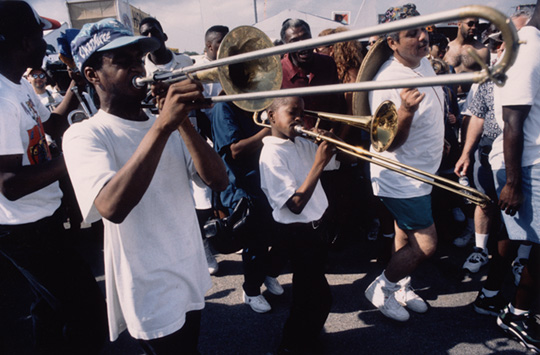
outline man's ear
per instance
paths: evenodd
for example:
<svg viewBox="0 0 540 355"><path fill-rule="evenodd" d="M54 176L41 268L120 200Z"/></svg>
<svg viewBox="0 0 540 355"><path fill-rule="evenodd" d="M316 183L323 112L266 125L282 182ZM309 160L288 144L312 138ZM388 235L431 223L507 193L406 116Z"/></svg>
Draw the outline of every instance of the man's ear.
<svg viewBox="0 0 540 355"><path fill-rule="evenodd" d="M168 41L168 37L166 33L163 33L164 38L164 42Z"/></svg>
<svg viewBox="0 0 540 355"><path fill-rule="evenodd" d="M392 51L395 51L397 46L396 44L397 44L393 37L387 37L387 43L390 49L392 49Z"/></svg>
<svg viewBox="0 0 540 355"><path fill-rule="evenodd" d="M96 87L99 82L100 82L98 73L97 72L94 68L88 66L83 69L83 74L86 79L87 80Z"/></svg>

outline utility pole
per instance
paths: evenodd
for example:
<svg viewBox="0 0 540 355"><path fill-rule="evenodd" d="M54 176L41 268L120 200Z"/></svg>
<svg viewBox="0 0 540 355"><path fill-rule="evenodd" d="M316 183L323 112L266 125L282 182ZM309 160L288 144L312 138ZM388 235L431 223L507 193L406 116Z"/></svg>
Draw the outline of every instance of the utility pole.
<svg viewBox="0 0 540 355"><path fill-rule="evenodd" d="M258 23L257 9L256 0L253 0L254 11L255 23Z"/></svg>

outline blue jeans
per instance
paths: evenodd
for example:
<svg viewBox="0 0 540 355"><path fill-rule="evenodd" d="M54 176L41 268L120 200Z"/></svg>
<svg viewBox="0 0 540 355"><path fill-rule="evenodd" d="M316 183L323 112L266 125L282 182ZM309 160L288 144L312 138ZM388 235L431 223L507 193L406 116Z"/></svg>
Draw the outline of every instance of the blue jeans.
<svg viewBox="0 0 540 355"><path fill-rule="evenodd" d="M0 225L0 254L7 258L21 273L27 280L35 296L31 309L33 326L35 351L39 353L64 354L97 354L107 338L107 327L106 308L104 298L88 266L65 242L65 232L58 212L52 216L33 223L12 226Z"/></svg>

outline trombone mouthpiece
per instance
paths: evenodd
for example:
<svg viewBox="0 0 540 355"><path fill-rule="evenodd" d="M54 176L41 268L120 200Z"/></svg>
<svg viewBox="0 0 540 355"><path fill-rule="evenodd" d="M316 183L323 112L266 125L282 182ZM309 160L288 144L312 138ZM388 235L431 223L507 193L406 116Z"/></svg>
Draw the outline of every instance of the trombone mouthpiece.
<svg viewBox="0 0 540 355"><path fill-rule="evenodd" d="M294 125L294 130L298 133L303 133L303 127L300 125L296 125L295 127Z"/></svg>
<svg viewBox="0 0 540 355"><path fill-rule="evenodd" d="M132 80L132 85L136 88L142 88L146 85L145 84L144 82L141 82L142 77L140 76L134 76Z"/></svg>

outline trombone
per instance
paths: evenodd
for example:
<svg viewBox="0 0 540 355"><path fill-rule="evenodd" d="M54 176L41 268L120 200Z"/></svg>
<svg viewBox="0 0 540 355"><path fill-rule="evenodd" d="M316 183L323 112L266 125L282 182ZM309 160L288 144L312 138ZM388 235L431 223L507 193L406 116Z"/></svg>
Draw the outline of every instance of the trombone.
<svg viewBox="0 0 540 355"><path fill-rule="evenodd" d="M133 85L140 86L157 81L175 82L190 77L205 77L207 73L191 74L197 72L217 68L219 79L227 95L210 98L212 102L233 102L242 109L253 112L265 109L271 102L271 98L294 96L302 96L398 88L408 88L471 83L481 83L487 80L491 80L500 86L504 85L506 78L505 73L516 59L519 43L516 28L508 18L496 9L481 5L472 5L428 15L414 17L357 30L352 30L275 47L263 32L253 27L243 26L233 30L225 37L218 51L217 60L143 78L134 78ZM280 90L282 77L279 54L314 48L340 42L400 31L409 28L415 28L468 17L482 18L494 24L500 30L506 49L500 61L492 67L483 66L482 70L476 72L442 75L435 77L372 82L362 82ZM253 99L256 103L249 103Z"/></svg>
<svg viewBox="0 0 540 355"><path fill-rule="evenodd" d="M438 176L388 158L378 154L372 153L362 148L348 144L338 139L332 138L313 131L304 129L301 125L294 126L296 132L314 141L326 141L335 145L337 149L345 153L409 177L437 187L441 188L459 195L477 205L484 207L493 202L490 197L471 187L462 185L454 181ZM267 128L272 127L260 120L258 112L253 113L253 121L259 126ZM334 120L331 114L321 113L317 113L319 118ZM376 121L378 117L374 116L371 121ZM385 106L390 101L381 103ZM371 132L372 137L374 132Z"/></svg>

